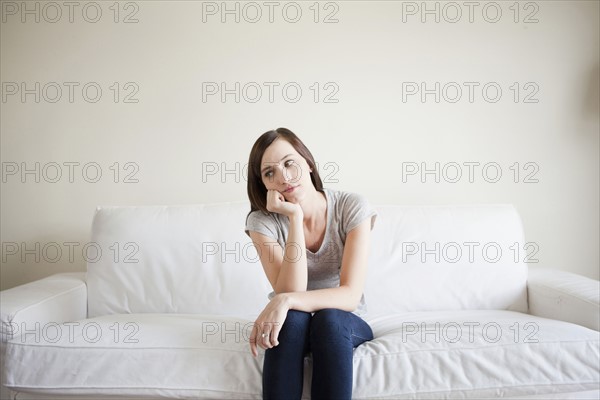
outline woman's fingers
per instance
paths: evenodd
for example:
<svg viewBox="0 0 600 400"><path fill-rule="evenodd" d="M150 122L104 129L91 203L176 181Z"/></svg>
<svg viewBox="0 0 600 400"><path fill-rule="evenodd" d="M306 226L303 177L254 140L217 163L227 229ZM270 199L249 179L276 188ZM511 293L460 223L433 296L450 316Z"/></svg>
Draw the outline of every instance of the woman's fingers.
<svg viewBox="0 0 600 400"><path fill-rule="evenodd" d="M258 330L255 325L254 325L249 338L251 352L254 357L258 356L257 345L257 340Z"/></svg>
<svg viewBox="0 0 600 400"><path fill-rule="evenodd" d="M273 325L272 340L273 345L276 346L279 344L278 339L279 333L281 329L281 328L280 324L277 323Z"/></svg>
<svg viewBox="0 0 600 400"><path fill-rule="evenodd" d="M265 332L261 335L263 347L266 351L267 348L272 348L271 342L270 339L270 334L269 332Z"/></svg>
<svg viewBox="0 0 600 400"><path fill-rule="evenodd" d="M258 354L257 346L265 350L274 346L278 345L277 336L274 336L273 329L273 324L254 322L252 330L249 339L249 341L251 352L255 358ZM275 337L275 341L271 339ZM274 334L277 335L278 331ZM262 329L259 327L263 327Z"/></svg>
<svg viewBox="0 0 600 400"><path fill-rule="evenodd" d="M277 199L281 202L285 202L285 197L278 191L276 191L276 195Z"/></svg>
<svg viewBox="0 0 600 400"><path fill-rule="evenodd" d="M257 342L261 348L265 349L272 348L278 345L278 337L280 328L278 323L269 323L265 322L261 325L263 326L262 332L260 332L257 338Z"/></svg>
<svg viewBox="0 0 600 400"><path fill-rule="evenodd" d="M276 190L269 189L267 195L267 204L266 206L269 211L278 213L282 213L286 210L285 204L287 203L283 194Z"/></svg>
<svg viewBox="0 0 600 400"><path fill-rule="evenodd" d="M277 201L279 199L278 196L280 193L274 190L268 190L267 197L267 210L271 211L272 212L276 212L278 208Z"/></svg>
<svg viewBox="0 0 600 400"><path fill-rule="evenodd" d="M267 348L271 348L273 347L271 337L272 339L272 325L265 322L265 323L262 324L263 327L261 335L262 342L265 347L262 347L266 350Z"/></svg>

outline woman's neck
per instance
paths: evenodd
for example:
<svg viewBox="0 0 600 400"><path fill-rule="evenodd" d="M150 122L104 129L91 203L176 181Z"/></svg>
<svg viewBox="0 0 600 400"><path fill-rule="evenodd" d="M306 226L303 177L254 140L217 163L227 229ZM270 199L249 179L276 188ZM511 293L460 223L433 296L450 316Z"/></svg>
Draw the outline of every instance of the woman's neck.
<svg viewBox="0 0 600 400"><path fill-rule="evenodd" d="M321 226L327 215L327 202L324 194L314 189L309 196L300 203L303 211L303 218L304 224L309 230Z"/></svg>

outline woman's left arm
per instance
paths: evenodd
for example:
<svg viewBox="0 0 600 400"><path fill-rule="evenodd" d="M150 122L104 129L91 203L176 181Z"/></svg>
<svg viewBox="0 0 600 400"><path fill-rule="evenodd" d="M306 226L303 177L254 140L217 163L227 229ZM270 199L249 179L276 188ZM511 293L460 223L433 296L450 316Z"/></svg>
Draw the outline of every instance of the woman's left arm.
<svg viewBox="0 0 600 400"><path fill-rule="evenodd" d="M357 308L363 292L366 279L368 258L370 247L371 225L371 218L367 218L348 233L345 242L340 273L340 286L335 288L320 289L301 292L293 292L283 293L276 295L284 297L284 302L292 309L308 312L314 312L326 308L335 308L351 312Z"/></svg>

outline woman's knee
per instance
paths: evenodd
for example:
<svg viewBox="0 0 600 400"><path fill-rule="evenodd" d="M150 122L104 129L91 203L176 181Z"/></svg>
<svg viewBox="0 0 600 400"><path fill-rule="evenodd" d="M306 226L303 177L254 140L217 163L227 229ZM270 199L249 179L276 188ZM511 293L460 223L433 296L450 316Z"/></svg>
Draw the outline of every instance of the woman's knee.
<svg viewBox="0 0 600 400"><path fill-rule="evenodd" d="M279 341L303 341L307 336L311 318L311 313L289 309L285 320L279 334Z"/></svg>
<svg viewBox="0 0 600 400"><path fill-rule="evenodd" d="M330 342L342 339L351 339L350 334L351 334L348 319L348 313L343 310L332 308L318 310L312 318L310 329L310 336L311 342Z"/></svg>

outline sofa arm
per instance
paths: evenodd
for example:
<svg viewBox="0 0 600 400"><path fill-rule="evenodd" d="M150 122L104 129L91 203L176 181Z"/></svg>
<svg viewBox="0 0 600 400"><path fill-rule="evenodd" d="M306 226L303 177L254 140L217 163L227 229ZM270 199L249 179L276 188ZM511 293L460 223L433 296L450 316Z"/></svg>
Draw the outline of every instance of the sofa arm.
<svg viewBox="0 0 600 400"><path fill-rule="evenodd" d="M86 272L60 273L32 282L9 289L0 292L0 333L1 341L5 342L20 334L24 331L30 332L41 329L47 323L59 323L84 319L87 315L87 288L85 279ZM40 327L36 327L36 323L40 323Z"/></svg>
<svg viewBox="0 0 600 400"><path fill-rule="evenodd" d="M574 323L596 330L600 330L600 282L580 275L558 270L530 266L527 285L528 295L529 313L537 316Z"/></svg>

